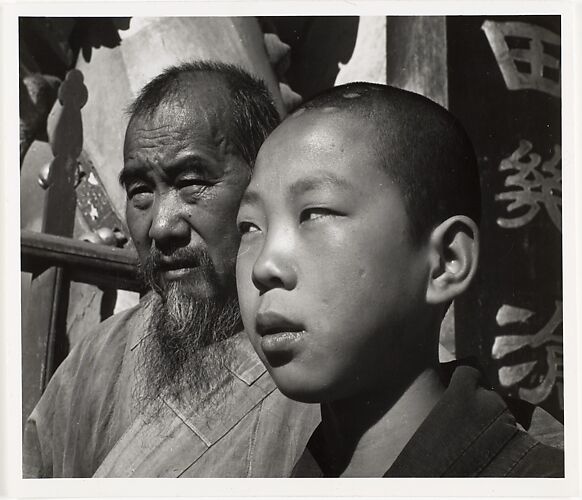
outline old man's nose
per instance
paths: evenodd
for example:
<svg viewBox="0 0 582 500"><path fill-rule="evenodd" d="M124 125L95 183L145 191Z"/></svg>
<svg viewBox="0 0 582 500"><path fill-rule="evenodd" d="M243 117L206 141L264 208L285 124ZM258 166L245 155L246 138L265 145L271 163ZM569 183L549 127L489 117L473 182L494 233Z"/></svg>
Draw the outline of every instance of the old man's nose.
<svg viewBox="0 0 582 500"><path fill-rule="evenodd" d="M192 228L187 217L182 208L181 204L174 193L168 193L160 196L154 204L152 220L149 232L150 238L161 251L171 250L177 247L186 246L189 242Z"/></svg>

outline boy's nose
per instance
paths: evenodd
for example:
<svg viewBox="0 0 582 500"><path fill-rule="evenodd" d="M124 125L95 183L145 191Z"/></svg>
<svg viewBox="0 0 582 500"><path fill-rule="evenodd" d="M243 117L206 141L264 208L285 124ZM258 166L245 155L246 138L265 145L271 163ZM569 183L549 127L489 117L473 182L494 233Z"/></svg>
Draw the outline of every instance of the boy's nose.
<svg viewBox="0 0 582 500"><path fill-rule="evenodd" d="M282 238L272 237L267 239L260 254L253 267L252 274L252 281L261 294L271 289L278 288L289 290L294 289L297 284L297 274L292 257L292 245L288 238Z"/></svg>
<svg viewBox="0 0 582 500"><path fill-rule="evenodd" d="M149 235L156 245L162 252L166 250L170 251L177 247L185 246L189 243L192 226L189 223L187 218L183 212L181 203L176 198L176 194L169 192L159 196L155 202L154 207L154 211L150 228Z"/></svg>

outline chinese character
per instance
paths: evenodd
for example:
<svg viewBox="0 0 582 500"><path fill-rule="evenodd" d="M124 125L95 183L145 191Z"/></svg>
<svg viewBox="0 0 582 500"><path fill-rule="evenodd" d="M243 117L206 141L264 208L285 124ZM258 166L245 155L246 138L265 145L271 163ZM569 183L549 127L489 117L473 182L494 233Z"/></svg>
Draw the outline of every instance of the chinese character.
<svg viewBox="0 0 582 500"><path fill-rule="evenodd" d="M519 387L518 391L519 397L533 404L539 404L548 398L555 386L557 388L560 406L563 410L563 340L560 334L555 333L562 324L562 303L557 301L553 315L543 328L533 335L505 335L496 337L492 349L492 357L497 360L501 359L507 355L526 347L533 349L534 355L541 349L545 352L545 360L547 364L547 372L539 374L535 380L536 385L532 388L524 387ZM516 385L532 373L540 361L534 359L522 363L501 367L498 372L500 384L506 387ZM501 326L513 323L525 323L533 313L527 310L506 305L502 305L497 314L497 323Z"/></svg>
<svg viewBox="0 0 582 500"><path fill-rule="evenodd" d="M512 202L506 207L508 215L518 210L519 215L515 215L511 218L497 218L497 225L509 229L523 226L530 222L540 210L541 205L544 205L550 218L556 227L561 231L562 225L561 169L561 149L559 145L555 145L552 157L542 163L540 154L532 153L532 143L526 140L521 140L518 148L509 157L502 160L499 167L499 171L517 171L517 173L506 177L504 186L516 189L495 195L496 200L508 201ZM525 212L519 209L528 208Z"/></svg>
<svg viewBox="0 0 582 500"><path fill-rule="evenodd" d="M497 61L508 90L533 89L538 90L559 98L561 93L560 61L559 57L561 40L559 36L545 28L521 22L508 22L502 23L490 21L485 21L482 28L486 35Z"/></svg>

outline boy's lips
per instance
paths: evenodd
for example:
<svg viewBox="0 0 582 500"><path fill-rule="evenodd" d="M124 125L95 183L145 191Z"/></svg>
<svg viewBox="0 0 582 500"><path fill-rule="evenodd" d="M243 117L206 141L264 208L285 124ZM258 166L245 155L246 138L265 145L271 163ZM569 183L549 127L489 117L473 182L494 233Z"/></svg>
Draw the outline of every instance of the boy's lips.
<svg viewBox="0 0 582 500"><path fill-rule="evenodd" d="M284 364L290 360L298 342L300 342L306 333L303 324L288 318L282 314L274 311L266 311L257 313L256 322L256 331L261 338L260 343L262 351L266 354L269 362L272 366Z"/></svg>
<svg viewBox="0 0 582 500"><path fill-rule="evenodd" d="M276 334L292 332L304 332L304 327L299 322L289 319L282 314L275 311L261 311L257 313L256 320L256 332L262 337Z"/></svg>

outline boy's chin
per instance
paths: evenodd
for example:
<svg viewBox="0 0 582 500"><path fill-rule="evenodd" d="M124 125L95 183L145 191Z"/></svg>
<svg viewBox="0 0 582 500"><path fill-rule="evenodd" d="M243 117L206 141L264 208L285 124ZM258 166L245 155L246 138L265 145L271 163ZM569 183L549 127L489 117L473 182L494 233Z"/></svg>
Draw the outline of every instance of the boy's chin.
<svg viewBox="0 0 582 500"><path fill-rule="evenodd" d="M322 397L318 392L308 391L304 387L300 388L292 387L278 386L281 392L287 397L293 400L303 403L308 403L310 404L323 402Z"/></svg>
<svg viewBox="0 0 582 500"><path fill-rule="evenodd" d="M285 373L281 373L284 369L290 367L281 367L277 368L269 367L270 373L281 393L293 400L304 403L320 403L335 399L333 396L334 392L330 387L323 383L318 383L319 381L314 377L293 377Z"/></svg>

